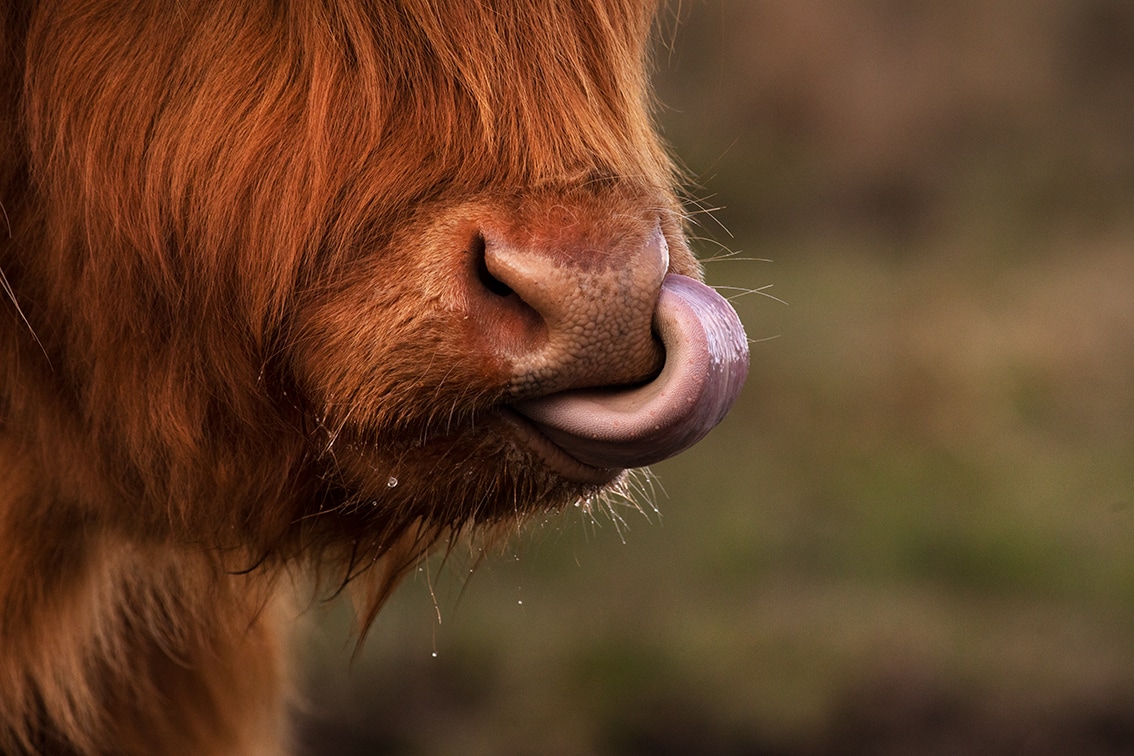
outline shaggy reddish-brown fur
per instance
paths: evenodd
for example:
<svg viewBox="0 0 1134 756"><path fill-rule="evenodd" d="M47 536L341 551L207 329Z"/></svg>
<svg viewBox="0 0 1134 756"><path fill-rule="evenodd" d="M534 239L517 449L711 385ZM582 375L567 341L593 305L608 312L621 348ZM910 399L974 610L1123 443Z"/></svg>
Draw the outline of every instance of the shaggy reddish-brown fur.
<svg viewBox="0 0 1134 756"><path fill-rule="evenodd" d="M651 126L644 61L654 9L647 0L316 0L0 1L0 753L264 754L287 750L287 673L280 627L290 580L298 568L315 571L328 585L361 584L374 611L404 570L439 539L472 524L497 525L595 493L595 486L568 480L540 461L492 413L510 378L468 311L462 254L473 228L490 222L530 244L612 244L662 226L675 272L697 275L682 236L671 166Z"/></svg>

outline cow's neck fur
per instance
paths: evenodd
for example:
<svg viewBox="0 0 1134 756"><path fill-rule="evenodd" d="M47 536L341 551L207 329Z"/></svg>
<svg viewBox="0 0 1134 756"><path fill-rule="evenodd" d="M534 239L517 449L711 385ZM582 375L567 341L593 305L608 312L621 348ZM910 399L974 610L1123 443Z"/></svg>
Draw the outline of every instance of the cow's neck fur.
<svg viewBox="0 0 1134 756"><path fill-rule="evenodd" d="M0 659L22 661L0 665L0 752L119 754L187 753L200 754L276 754L286 749L287 673L277 619L286 603L273 595L264 572L232 575L199 550L139 547L102 534L93 523L58 517L51 502L37 502L16 474L5 474L6 487L0 491L0 541L9 549L0 578ZM55 548L47 552L40 546L48 535Z"/></svg>

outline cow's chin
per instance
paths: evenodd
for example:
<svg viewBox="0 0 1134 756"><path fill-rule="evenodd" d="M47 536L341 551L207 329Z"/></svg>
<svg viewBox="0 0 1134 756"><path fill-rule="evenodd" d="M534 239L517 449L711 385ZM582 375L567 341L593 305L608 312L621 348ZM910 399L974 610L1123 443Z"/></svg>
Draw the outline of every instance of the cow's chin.
<svg viewBox="0 0 1134 756"><path fill-rule="evenodd" d="M409 435L399 440L344 429L328 454L336 475L350 495L338 514L360 515L375 522L421 522L458 531L472 525L494 525L560 509L601 493L624 477L626 471L593 467L571 457L523 417L505 408L483 413L461 427Z"/></svg>

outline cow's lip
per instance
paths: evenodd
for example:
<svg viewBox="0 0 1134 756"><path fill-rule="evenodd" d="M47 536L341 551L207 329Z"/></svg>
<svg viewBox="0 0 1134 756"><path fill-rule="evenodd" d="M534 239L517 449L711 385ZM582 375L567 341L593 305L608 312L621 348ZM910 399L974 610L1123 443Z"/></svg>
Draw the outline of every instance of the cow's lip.
<svg viewBox="0 0 1134 756"><path fill-rule="evenodd" d="M498 415L520 440L524 447L533 453L555 473L572 482L600 487L611 483L623 472L623 468L606 468L594 466L580 461L566 451L546 435L532 422L510 407L502 406L498 408Z"/></svg>

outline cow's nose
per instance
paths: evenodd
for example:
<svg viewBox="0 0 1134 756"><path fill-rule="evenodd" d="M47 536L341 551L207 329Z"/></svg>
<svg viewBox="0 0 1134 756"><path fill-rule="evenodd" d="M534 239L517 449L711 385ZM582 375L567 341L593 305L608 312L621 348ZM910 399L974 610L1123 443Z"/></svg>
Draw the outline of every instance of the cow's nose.
<svg viewBox="0 0 1134 756"><path fill-rule="evenodd" d="M480 236L479 284L488 295L480 297L483 326L496 334L490 338L512 365L512 396L520 397L538 396L569 389L623 386L649 380L661 369L665 353L651 326L661 284L669 263L668 246L659 226L654 226L640 240L622 238L606 247L559 245L549 249L514 244L504 237L485 233Z"/></svg>

